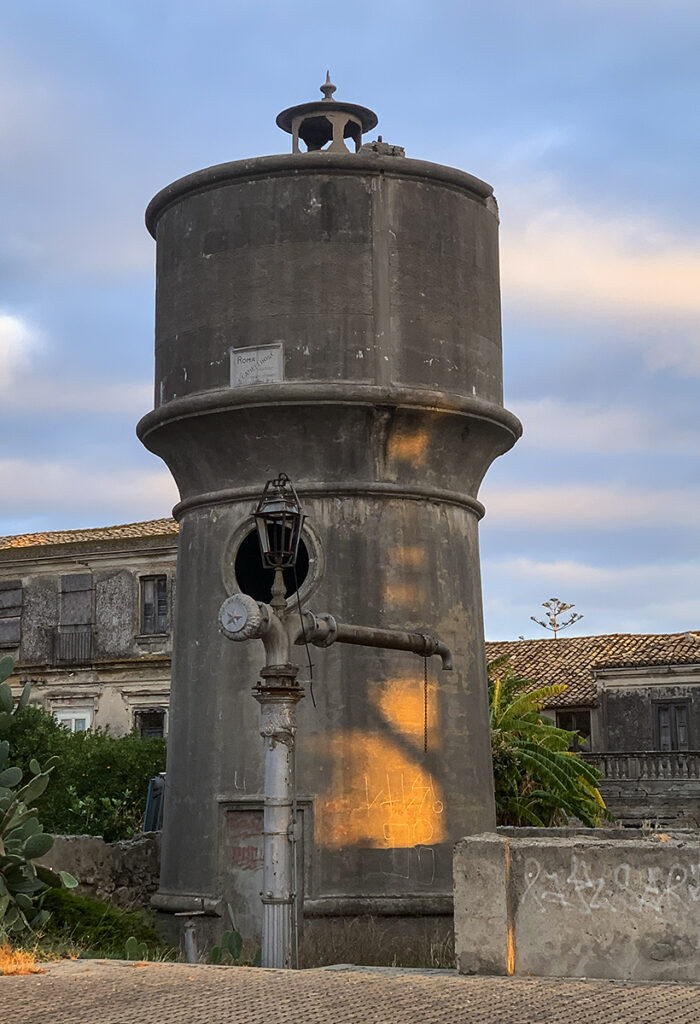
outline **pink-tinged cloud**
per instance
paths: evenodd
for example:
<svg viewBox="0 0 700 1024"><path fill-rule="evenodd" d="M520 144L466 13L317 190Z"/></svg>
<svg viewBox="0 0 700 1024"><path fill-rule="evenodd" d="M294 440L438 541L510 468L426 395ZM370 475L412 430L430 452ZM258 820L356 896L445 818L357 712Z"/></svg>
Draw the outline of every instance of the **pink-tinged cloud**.
<svg viewBox="0 0 700 1024"><path fill-rule="evenodd" d="M564 559L545 561L524 557L511 559L486 559L483 564L485 625L488 639L513 639L520 634L526 637L549 635L530 620L531 614L541 618L541 603L554 595L573 604L583 619L567 630L564 635L592 635L604 633L636 633L675 632L698 628L700 624L700 597L697 586L700 561L669 561L662 564L639 564L623 567L589 564Z"/></svg>
<svg viewBox="0 0 700 1024"><path fill-rule="evenodd" d="M700 488L654 488L644 489L621 486L586 484L569 484L506 488L488 485L488 479L479 495L487 510L487 522L490 527L516 527L520 530L542 530L567 532L577 528L595 531L617 528L663 526L697 528L697 510L700 505Z"/></svg>
<svg viewBox="0 0 700 1024"><path fill-rule="evenodd" d="M700 246L676 239L661 231L658 226L641 218L598 218L578 210L559 205L526 216L524 202L517 222L503 218L501 260L503 292L509 301L519 306L585 314L611 313L638 318L648 314L700 318ZM700 333L698 329L696 358L700 361Z"/></svg>
<svg viewBox="0 0 700 1024"><path fill-rule="evenodd" d="M640 452L700 454L700 432L696 426L684 426L673 423L663 407L655 410L618 407L595 409L589 403L571 402L550 398L543 398L538 400L509 400L508 405L524 424L524 435L518 446L519 455L527 450L567 452L571 454L596 453L606 455Z"/></svg>
<svg viewBox="0 0 700 1024"><path fill-rule="evenodd" d="M3 515L34 517L51 514L52 520L63 514L68 527L78 523L86 526L86 515L96 517L92 526L119 521L126 522L166 516L178 499L177 490L170 474L164 469L141 470L112 468L107 464L102 467L63 460L35 460L28 458L0 458L0 478L7 483L3 504Z"/></svg>

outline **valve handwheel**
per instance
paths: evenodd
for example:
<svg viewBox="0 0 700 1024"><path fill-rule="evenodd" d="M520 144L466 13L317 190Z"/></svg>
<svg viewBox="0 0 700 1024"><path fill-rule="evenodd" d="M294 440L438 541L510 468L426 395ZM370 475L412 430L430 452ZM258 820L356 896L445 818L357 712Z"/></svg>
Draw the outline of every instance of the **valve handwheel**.
<svg viewBox="0 0 700 1024"><path fill-rule="evenodd" d="M234 641L242 641L259 637L263 618L258 602L252 597L245 594L238 593L230 596L222 603L219 613L219 626L225 636Z"/></svg>

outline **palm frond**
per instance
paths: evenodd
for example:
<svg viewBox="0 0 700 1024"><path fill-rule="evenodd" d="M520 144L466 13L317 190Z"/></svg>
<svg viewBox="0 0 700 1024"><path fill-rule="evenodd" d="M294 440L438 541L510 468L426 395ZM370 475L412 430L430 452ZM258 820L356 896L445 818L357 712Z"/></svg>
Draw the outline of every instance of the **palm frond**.
<svg viewBox="0 0 700 1024"><path fill-rule="evenodd" d="M500 824L545 826L565 823L574 816L587 825L596 826L607 813L597 785L603 774L570 749L576 733L560 729L541 715L545 703L567 691L566 683L533 688L532 682L516 675L507 656L503 655L489 664L490 719L498 820Z"/></svg>

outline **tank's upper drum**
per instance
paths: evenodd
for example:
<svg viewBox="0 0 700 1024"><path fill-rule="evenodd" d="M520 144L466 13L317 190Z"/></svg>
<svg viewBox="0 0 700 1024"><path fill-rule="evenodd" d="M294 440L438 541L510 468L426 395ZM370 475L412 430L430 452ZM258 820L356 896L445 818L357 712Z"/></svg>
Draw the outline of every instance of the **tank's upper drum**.
<svg viewBox="0 0 700 1024"><path fill-rule="evenodd" d="M207 169L168 187L152 204L148 219L157 236L156 405L208 391L255 385L303 383L413 387L502 403L501 335L497 211L488 185L460 171L412 159L362 153L355 155L318 152L265 157Z"/></svg>

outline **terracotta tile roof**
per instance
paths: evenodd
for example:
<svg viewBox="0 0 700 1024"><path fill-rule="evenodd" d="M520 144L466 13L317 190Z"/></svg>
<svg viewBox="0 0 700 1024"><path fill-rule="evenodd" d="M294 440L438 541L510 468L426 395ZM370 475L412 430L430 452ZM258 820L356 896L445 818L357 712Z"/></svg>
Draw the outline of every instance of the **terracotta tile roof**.
<svg viewBox="0 0 700 1024"><path fill-rule="evenodd" d="M549 685L562 682L568 685L568 690L552 702L552 706L594 705L596 701L596 688L593 669L684 664L700 664L700 634L678 633L645 635L618 634L583 637L562 637L486 643L487 660L491 661L502 654L508 654L518 674L533 681L534 685Z"/></svg>
<svg viewBox="0 0 700 1024"><path fill-rule="evenodd" d="M154 520L90 529L44 532L0 537L0 550L58 545L85 542L168 536L175 536L178 532L177 523L171 517Z"/></svg>

